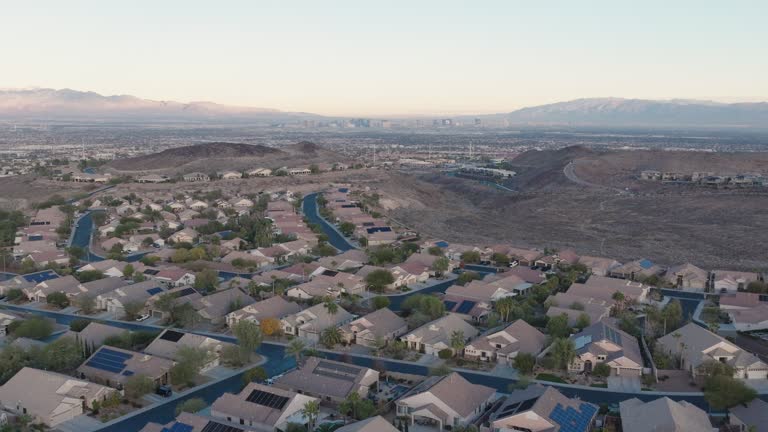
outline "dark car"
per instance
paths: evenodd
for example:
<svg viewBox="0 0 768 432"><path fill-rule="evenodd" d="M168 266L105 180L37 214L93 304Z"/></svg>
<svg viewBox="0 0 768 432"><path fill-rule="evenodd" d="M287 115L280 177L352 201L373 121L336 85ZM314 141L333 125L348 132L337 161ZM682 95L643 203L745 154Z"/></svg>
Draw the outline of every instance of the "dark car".
<svg viewBox="0 0 768 432"><path fill-rule="evenodd" d="M164 397L168 397L172 396L173 393L171 387L166 385L160 385L156 390L156 394L157 394Z"/></svg>

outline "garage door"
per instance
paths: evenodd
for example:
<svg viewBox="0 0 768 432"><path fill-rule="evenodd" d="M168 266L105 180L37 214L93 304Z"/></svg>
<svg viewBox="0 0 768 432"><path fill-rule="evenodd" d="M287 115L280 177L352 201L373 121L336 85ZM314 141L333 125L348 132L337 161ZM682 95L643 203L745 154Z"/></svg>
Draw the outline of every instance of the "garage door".
<svg viewBox="0 0 768 432"><path fill-rule="evenodd" d="M751 370L747 371L747 378L750 379L766 379L768 376L768 371L764 370Z"/></svg>

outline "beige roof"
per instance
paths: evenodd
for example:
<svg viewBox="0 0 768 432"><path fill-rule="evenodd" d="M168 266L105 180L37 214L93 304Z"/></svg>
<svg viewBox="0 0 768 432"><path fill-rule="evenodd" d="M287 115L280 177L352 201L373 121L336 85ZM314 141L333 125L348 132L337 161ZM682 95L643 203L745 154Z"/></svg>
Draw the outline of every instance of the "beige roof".
<svg viewBox="0 0 768 432"><path fill-rule="evenodd" d="M376 416L368 419L353 423L342 427L336 430L336 432L398 432L398 429L381 416Z"/></svg>
<svg viewBox="0 0 768 432"><path fill-rule="evenodd" d="M704 288L708 280L708 272L692 264L688 263L671 267L667 270L664 279L676 285L678 277L682 277L684 285L699 288Z"/></svg>
<svg viewBox="0 0 768 432"><path fill-rule="evenodd" d="M587 256L580 256L578 262L584 265L589 269L594 272L598 272L603 273L607 272L621 265L622 264L614 259L610 258Z"/></svg>
<svg viewBox="0 0 768 432"><path fill-rule="evenodd" d="M636 398L630 399L620 403L620 410L623 432L710 432L718 430L711 425L707 412L685 401L676 402L667 397L663 397L649 402L643 402Z"/></svg>
<svg viewBox="0 0 768 432"><path fill-rule="evenodd" d="M747 367L758 363L763 364L758 358L728 341L724 338L692 322L664 336L658 340L659 344L675 354L679 354L681 350L681 341L684 345L683 354L687 364L697 367L707 360L716 360L708 353L717 345L724 348L734 356L726 362L733 367Z"/></svg>
<svg viewBox="0 0 768 432"><path fill-rule="evenodd" d="M551 417L559 404L560 409L571 410L582 413L586 405L592 407L593 411L592 419L597 413L597 406L577 399L568 398L553 387L536 384L524 390L516 391L508 395L507 399L490 417L492 427L515 426L515 422L510 418L520 418L519 415L529 411L535 413L554 427L540 430L548 432L557 432L562 430L558 422ZM534 401L527 411L517 411L521 403L527 401ZM591 421L584 429L575 428L569 429L573 432L586 432L590 430ZM527 422L519 426L527 426ZM521 419L526 420L525 414Z"/></svg>
<svg viewBox="0 0 768 432"><path fill-rule="evenodd" d="M335 314L330 314L323 303L318 304L295 314L289 315L282 319L294 327L298 327L308 332L318 333L329 327L335 327L352 319L352 315L340 306Z"/></svg>
<svg viewBox="0 0 768 432"><path fill-rule="evenodd" d="M210 295L201 297L193 302L196 310L204 317L208 319L214 319L224 317L229 311L231 305L237 303L241 306L244 306L255 303L254 299L237 288L224 290L218 291Z"/></svg>
<svg viewBox="0 0 768 432"><path fill-rule="evenodd" d="M173 361L155 356L140 353L110 346L110 347L102 346L77 369L77 371L85 374L85 376L94 377L98 377L104 380L108 380L113 383L123 383L128 379L130 374L125 376L124 371L131 371L135 375L144 375L156 379L168 372L173 365ZM124 361L125 367L118 372L113 372L91 366L88 363L104 349L120 352L132 356Z"/></svg>
<svg viewBox="0 0 768 432"><path fill-rule="evenodd" d="M424 387L416 389L421 393L429 392L435 397L463 417L468 417L481 405L493 397L496 391L492 388L481 385L471 383L462 377L459 373L454 372L438 379L425 381ZM408 403L409 397L405 397L402 402Z"/></svg>
<svg viewBox="0 0 768 432"><path fill-rule="evenodd" d="M145 348L144 352L151 355L173 360L177 360L176 355L177 351L182 347L187 347L199 349L205 349L213 353L220 353L224 346L232 346L233 344L204 336L190 333L185 333L172 330L166 329ZM174 341L180 334L180 339Z"/></svg>
<svg viewBox="0 0 768 432"><path fill-rule="evenodd" d="M5 406L14 407L18 403L32 415L46 421L53 416L72 410L81 412L81 397L88 401L105 396L113 391L107 387L61 374L30 368L25 366L0 388L0 400Z"/></svg>
<svg viewBox="0 0 768 432"><path fill-rule="evenodd" d="M212 411L241 419L243 419L250 424L256 424L275 427L283 414L291 405L290 401L298 397L297 393L287 390L255 383L249 383L239 394L225 393L213 402L212 407ZM255 391L268 393L275 396L287 398L288 400L283 406L279 408L248 401L247 398ZM298 409L303 408L303 403L302 406L293 408Z"/></svg>
<svg viewBox="0 0 768 432"><path fill-rule="evenodd" d="M523 320L519 319L500 331L480 338L471 342L469 345L476 349L505 353L519 352L537 354L543 349L547 337L535 328ZM496 347L501 344L501 348Z"/></svg>
<svg viewBox="0 0 768 432"><path fill-rule="evenodd" d="M621 292L625 297L638 298L642 296L649 288L641 283L627 280L592 275L585 284L576 283L572 284L567 293L572 295L606 301L611 303L615 302L612 297L616 291Z"/></svg>
<svg viewBox="0 0 768 432"><path fill-rule="evenodd" d="M643 367L643 360L638 341L635 337L619 329L613 319L604 319L585 328L580 332L569 337L574 341L577 355L581 355L587 352L597 355L606 355L606 362L610 362L618 359L625 358L631 361L640 367ZM617 351L607 351L597 342L604 342L618 347Z"/></svg>
<svg viewBox="0 0 768 432"><path fill-rule="evenodd" d="M478 330L463 319L453 314L450 314L419 327L406 335L405 338L413 338L420 339L423 344L434 345L441 342L447 346L450 345L451 334L455 331L463 331L465 338L470 338L478 335Z"/></svg>
<svg viewBox="0 0 768 432"><path fill-rule="evenodd" d="M100 347L106 339L112 336L120 335L126 332L126 330L116 327L91 321L84 329L79 332L69 332L68 335L72 336L84 343L88 343L92 347Z"/></svg>
<svg viewBox="0 0 768 432"><path fill-rule="evenodd" d="M320 395L326 395L338 398L344 398L353 392L360 392L361 383L366 374L370 371L379 374L365 367L314 357L309 357L300 368L287 373L275 381L275 386L286 389L291 389L305 393Z"/></svg>
<svg viewBox="0 0 768 432"><path fill-rule="evenodd" d="M356 333L358 337L365 336L369 336L375 339L377 337L383 337L400 329L407 328L407 324L405 320L386 307L372 312L345 325L340 329L344 332L351 333Z"/></svg>
<svg viewBox="0 0 768 432"><path fill-rule="evenodd" d="M279 320L288 315L301 311L301 307L296 303L287 301L280 296L275 296L268 299L249 305L230 314L238 319L249 319L258 322L266 318L275 318Z"/></svg>

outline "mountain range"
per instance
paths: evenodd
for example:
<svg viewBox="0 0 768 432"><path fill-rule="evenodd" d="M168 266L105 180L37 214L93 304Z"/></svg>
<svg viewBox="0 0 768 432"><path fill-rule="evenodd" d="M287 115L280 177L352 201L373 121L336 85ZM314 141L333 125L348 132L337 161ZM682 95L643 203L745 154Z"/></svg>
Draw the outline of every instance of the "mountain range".
<svg viewBox="0 0 768 432"><path fill-rule="evenodd" d="M298 112L288 112L267 108L229 106L210 102L193 102L155 101L127 95L104 96L94 92L86 92L67 89L0 89L0 119L72 120L228 122L270 122L331 119L317 114ZM654 100L611 98L588 98L524 108L507 113L456 117L470 122L475 118L512 125L634 126L687 126L768 128L768 103L723 103L695 100Z"/></svg>

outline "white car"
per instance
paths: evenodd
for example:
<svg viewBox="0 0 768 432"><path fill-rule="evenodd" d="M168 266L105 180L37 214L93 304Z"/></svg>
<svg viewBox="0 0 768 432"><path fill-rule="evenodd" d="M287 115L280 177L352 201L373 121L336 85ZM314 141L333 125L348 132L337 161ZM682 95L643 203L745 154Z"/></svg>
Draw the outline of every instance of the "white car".
<svg viewBox="0 0 768 432"><path fill-rule="evenodd" d="M140 316L135 320L139 322L144 321L150 318L150 315L148 314L144 314Z"/></svg>

